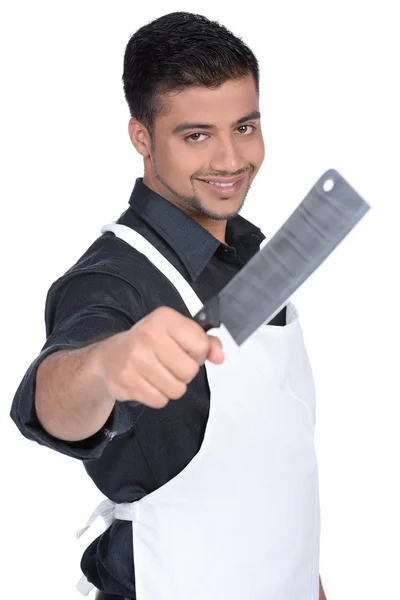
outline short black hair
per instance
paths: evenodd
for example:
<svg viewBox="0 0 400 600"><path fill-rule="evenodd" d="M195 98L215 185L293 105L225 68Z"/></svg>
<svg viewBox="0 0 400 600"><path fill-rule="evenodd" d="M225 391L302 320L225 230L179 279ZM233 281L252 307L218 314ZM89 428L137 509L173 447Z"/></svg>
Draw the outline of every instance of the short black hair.
<svg viewBox="0 0 400 600"><path fill-rule="evenodd" d="M155 116L162 112L162 103L158 102L163 93L182 90L188 87L201 86L211 88L216 88L226 81L252 74L259 94L259 68L257 59L249 47L224 26L201 15L185 12L173 12L150 22L136 31L127 44L124 59L123 83L125 96L132 117L136 118L151 131Z"/></svg>

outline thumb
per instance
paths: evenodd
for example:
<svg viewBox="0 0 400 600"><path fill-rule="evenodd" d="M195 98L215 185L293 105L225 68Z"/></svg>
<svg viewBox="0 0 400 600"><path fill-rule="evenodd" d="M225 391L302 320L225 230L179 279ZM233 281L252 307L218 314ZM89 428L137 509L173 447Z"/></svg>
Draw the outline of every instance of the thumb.
<svg viewBox="0 0 400 600"><path fill-rule="evenodd" d="M207 359L211 362L215 364L219 364L223 363L225 358L221 342L219 338L215 336L209 336L211 344Z"/></svg>

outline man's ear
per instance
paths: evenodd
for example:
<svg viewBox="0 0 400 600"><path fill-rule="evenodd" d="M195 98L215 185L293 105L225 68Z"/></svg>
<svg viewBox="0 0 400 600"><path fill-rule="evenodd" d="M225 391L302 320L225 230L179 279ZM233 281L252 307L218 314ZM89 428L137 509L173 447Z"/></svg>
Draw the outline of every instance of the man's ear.
<svg viewBox="0 0 400 600"><path fill-rule="evenodd" d="M145 158L149 156L151 152L151 138L148 129L141 123L135 118L131 118L129 122L128 128L129 134L131 141L137 152Z"/></svg>

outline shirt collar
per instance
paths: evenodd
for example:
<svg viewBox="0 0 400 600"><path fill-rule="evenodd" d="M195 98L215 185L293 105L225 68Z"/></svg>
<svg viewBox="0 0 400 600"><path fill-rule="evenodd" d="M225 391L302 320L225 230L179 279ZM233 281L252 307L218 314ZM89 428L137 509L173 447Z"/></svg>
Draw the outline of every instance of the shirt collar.
<svg viewBox="0 0 400 600"><path fill-rule="evenodd" d="M177 207L147 187L143 182L143 178L138 178L136 182L129 201L130 208L168 244L180 259L187 270L192 281L197 279L219 247L223 245L204 228ZM259 246L265 237L257 227L239 215L227 222L226 240L228 244L235 247L239 244L253 244Z"/></svg>

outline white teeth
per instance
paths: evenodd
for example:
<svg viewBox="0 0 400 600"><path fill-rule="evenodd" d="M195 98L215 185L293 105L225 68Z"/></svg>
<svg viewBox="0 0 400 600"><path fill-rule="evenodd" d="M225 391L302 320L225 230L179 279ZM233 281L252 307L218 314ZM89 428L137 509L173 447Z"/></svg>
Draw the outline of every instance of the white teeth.
<svg viewBox="0 0 400 600"><path fill-rule="evenodd" d="M207 183L214 185L216 185L222 187L231 187L235 184L233 183L225 183L215 182L207 181Z"/></svg>

